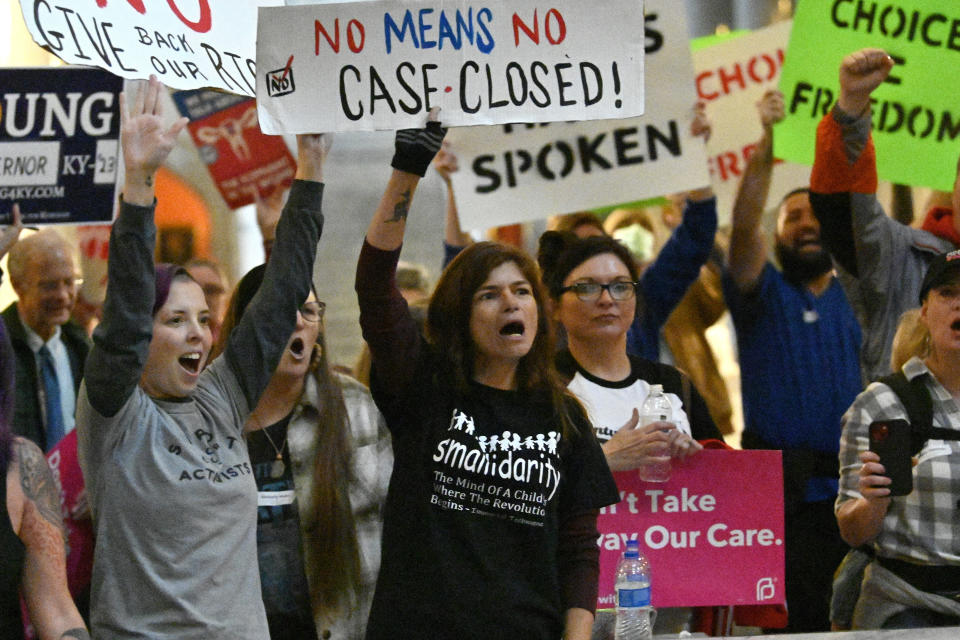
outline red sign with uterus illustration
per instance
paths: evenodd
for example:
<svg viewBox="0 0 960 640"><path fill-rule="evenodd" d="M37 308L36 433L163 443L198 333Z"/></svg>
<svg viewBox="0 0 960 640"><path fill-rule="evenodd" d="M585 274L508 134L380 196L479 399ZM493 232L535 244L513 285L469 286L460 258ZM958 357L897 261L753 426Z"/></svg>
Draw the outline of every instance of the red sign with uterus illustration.
<svg viewBox="0 0 960 640"><path fill-rule="evenodd" d="M282 137L264 135L259 127L255 100L211 90L179 91L173 97L180 111L190 119L188 129L201 157L222 196L230 208L235 209L255 202L258 197L264 198L276 189L290 187L296 170L295 161Z"/></svg>
<svg viewBox="0 0 960 640"><path fill-rule="evenodd" d="M628 539L636 537L651 566L651 598L654 607L775 604L784 603L784 511L781 451L704 450L683 462L675 461L669 481L662 483L643 482L636 471L614 472L621 497L620 503L603 509L598 519L600 558L598 609L615 607L615 568Z"/></svg>

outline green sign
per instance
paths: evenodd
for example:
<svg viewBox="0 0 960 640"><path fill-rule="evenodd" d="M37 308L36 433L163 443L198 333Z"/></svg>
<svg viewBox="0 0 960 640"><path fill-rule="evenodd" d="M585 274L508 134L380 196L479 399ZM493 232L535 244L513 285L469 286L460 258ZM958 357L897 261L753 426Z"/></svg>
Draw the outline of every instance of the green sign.
<svg viewBox="0 0 960 640"><path fill-rule="evenodd" d="M883 48L896 62L887 81L873 92L873 138L876 146L879 178L897 183L952 191L960 145L960 2L937 0L804 0L798 3L780 82L785 99L788 118L775 129L775 156L801 163L813 164L816 126L833 105L839 92L838 70L843 57L865 47Z"/></svg>

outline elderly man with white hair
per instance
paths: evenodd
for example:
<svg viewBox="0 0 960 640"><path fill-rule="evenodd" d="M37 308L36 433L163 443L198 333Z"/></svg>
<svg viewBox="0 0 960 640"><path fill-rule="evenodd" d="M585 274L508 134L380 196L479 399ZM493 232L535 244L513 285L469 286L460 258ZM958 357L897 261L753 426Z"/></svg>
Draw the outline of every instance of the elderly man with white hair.
<svg viewBox="0 0 960 640"><path fill-rule="evenodd" d="M19 299L1 313L16 355L16 385L15 408L12 426L14 432L34 442L44 451L48 451L73 429L76 398L89 345L88 338L82 329L69 320L76 300L78 275L70 245L55 231L47 229L22 239L12 246L8 258L9 280Z"/></svg>

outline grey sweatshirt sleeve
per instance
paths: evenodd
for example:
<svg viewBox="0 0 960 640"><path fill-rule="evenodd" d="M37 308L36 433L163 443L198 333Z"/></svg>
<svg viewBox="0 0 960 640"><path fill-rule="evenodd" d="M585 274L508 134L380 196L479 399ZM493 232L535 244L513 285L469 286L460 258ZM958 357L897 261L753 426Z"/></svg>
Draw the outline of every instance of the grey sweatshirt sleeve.
<svg viewBox="0 0 960 640"><path fill-rule="evenodd" d="M131 205L121 200L119 214L112 227L109 248L107 295L104 304L102 321L94 331L92 348L86 360L84 377L90 405L101 415L111 417L123 406L138 383L146 360L152 333L152 310L155 294L154 251L156 232L153 217L154 208Z"/></svg>
<svg viewBox="0 0 960 640"><path fill-rule="evenodd" d="M316 251L323 224L321 205L324 185L318 182L295 180L277 227L275 243L261 285L229 339L223 355L236 376L250 407L254 407L278 363L286 344L295 328L297 311L309 294Z"/></svg>

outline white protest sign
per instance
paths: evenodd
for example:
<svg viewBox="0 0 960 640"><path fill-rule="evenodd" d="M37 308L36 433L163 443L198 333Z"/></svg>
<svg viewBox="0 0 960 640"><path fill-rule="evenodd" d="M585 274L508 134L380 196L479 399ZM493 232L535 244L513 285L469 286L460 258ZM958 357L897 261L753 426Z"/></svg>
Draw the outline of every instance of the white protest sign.
<svg viewBox="0 0 960 640"><path fill-rule="evenodd" d="M158 0L148 3L143 0L19 0L25 24L36 43L47 48L67 63L97 66L127 79L144 79L153 73L167 86L179 89L213 87L253 97L255 90L255 59L257 10L259 6L274 6L282 4L283 0Z"/></svg>
<svg viewBox="0 0 960 640"><path fill-rule="evenodd" d="M257 39L257 94L261 128L266 134L387 129L422 126L431 107L440 106L442 123L449 126L515 122L534 122L619 118L643 114L643 23L639 0L597 0L591 3L559 2L543 6L534 0L484 0L480 2L437 0L394 0L264 8L260 9Z"/></svg>
<svg viewBox="0 0 960 640"><path fill-rule="evenodd" d="M549 215L626 202L700 187L709 183L704 143L689 133L696 99L684 4L669 0L646 0L645 43L646 114L641 118L528 126L476 127L457 129L448 133L461 168L453 177L462 225L466 229L484 228L543 218Z"/></svg>
<svg viewBox="0 0 960 640"><path fill-rule="evenodd" d="M711 138L707 145L710 175L718 201L718 216L721 224L728 222L746 163L762 131L756 104L767 90L777 88L792 21L783 21L771 26L693 52L698 97L707 103L707 113L713 125ZM777 201L792 189L809 185L810 167L796 163L780 162L774 166L770 191L771 202Z"/></svg>

